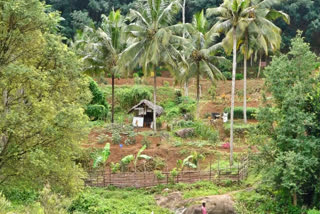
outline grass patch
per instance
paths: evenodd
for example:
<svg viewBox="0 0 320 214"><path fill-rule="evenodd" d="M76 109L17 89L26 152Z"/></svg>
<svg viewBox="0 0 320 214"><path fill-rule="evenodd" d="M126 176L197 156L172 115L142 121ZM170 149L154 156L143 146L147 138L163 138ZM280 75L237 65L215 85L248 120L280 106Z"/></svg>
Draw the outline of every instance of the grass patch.
<svg viewBox="0 0 320 214"><path fill-rule="evenodd" d="M156 204L153 195L141 189L136 189L130 188L126 189L110 188L106 189L98 188L87 188L84 192L79 195L72 203L68 211L72 213L72 212L76 212L79 214L98 214L103 213L126 214L149 214L153 211L155 213L160 213L167 214L171 213L170 211L159 207Z"/></svg>

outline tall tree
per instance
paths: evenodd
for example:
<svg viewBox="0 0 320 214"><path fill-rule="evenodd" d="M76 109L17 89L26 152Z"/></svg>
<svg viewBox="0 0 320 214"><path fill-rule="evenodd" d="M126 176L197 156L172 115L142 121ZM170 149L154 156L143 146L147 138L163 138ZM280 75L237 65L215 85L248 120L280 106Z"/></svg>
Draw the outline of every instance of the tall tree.
<svg viewBox="0 0 320 214"><path fill-rule="evenodd" d="M214 15L218 15L218 21L213 27L214 30L218 32L222 32L226 35L222 42L224 47L227 49L231 46L233 47L233 57L232 80L231 103L230 128L230 165L233 165L233 135L234 113L234 108L235 86L235 80L237 65L237 55L238 39L242 37L244 31L252 19L249 16L251 9L249 6L249 0L225 0L219 7L215 8L211 8L207 10L207 15L210 16Z"/></svg>
<svg viewBox="0 0 320 214"><path fill-rule="evenodd" d="M308 204L311 208L318 203L320 195L318 190L319 182L318 176L319 174L320 141L319 134L319 105L320 101L319 96L319 75L314 72L319 65L319 60L317 56L310 51L310 45L304 42L299 31L297 37L292 40L292 46L288 54L282 54L273 58L272 62L266 69L266 87L271 94L273 105L267 104L260 111L258 118L261 125L259 129L259 135L264 135L268 136L268 140L261 145L262 156L259 162L263 164L261 167L266 180L271 182L276 191L284 195L291 196L293 206Z"/></svg>
<svg viewBox="0 0 320 214"><path fill-rule="evenodd" d="M83 113L83 107L89 102L90 94L87 80L82 75L80 71L80 63L73 52L62 42L63 37L55 35L56 25L59 19L55 14L47 13L45 5L36 0L23 0L11 1L0 1L1 24L0 41L2 48L9 44L8 48L0 49L9 52L0 56L2 64L0 75L0 91L1 95L0 102L0 186L21 185L36 189L42 189L45 183L49 182L54 190L70 194L75 192L83 182L81 178L83 174L81 168L74 160L78 157L80 150L80 144L85 137L88 118ZM6 37L9 40L1 40Z"/></svg>
<svg viewBox="0 0 320 214"><path fill-rule="evenodd" d="M256 37L258 41L257 41L263 49L267 56L270 46L272 51L275 51L280 48L281 40L281 29L276 26L272 21L281 18L289 24L289 19L288 15L282 12L270 8L273 6L281 2L281 0L276 0L272 1L268 0L249 0L249 5L251 8L249 15L252 19L249 24L244 31L243 38L244 42L243 46L244 64L244 79L243 88L243 107L244 123L247 123L247 97L246 99L247 91L247 61L250 56L249 51L249 42L250 37Z"/></svg>
<svg viewBox="0 0 320 214"><path fill-rule="evenodd" d="M126 26L119 10L117 11L111 11L108 17L102 14L102 23L100 28L96 31L92 28L88 27L85 32L88 35L82 36L76 42L79 52L88 65L86 69L88 73L97 72L103 72L111 74L112 82L112 111L111 122L114 123L114 82L116 73L120 73L124 67L120 65L120 55L126 47L125 30Z"/></svg>
<svg viewBox="0 0 320 214"><path fill-rule="evenodd" d="M158 0L150 1L142 0L137 2L136 6L137 10L131 9L128 17L132 22L128 27L128 32L132 43L124 52L121 57L121 60L123 64L130 68L134 67L138 65L142 67L144 72L148 77L153 71L154 83L154 105L156 105L156 93L157 89L156 84L156 76L155 67L160 65L163 63L172 66L176 66L177 59L181 57L180 53L177 49L176 43L182 42L179 36L174 36L169 27L173 20L174 15L179 11L180 5L178 0ZM156 113L154 110L153 115L153 128L156 132Z"/></svg>
<svg viewBox="0 0 320 214"><path fill-rule="evenodd" d="M188 40L188 44L185 49L185 53L187 64L187 71L183 72L187 77L186 79L190 78L190 76L195 76L197 80L196 84L197 92L197 118L199 115L200 87L200 79L201 75L205 75L209 77L212 82L217 79L222 79L224 77L220 71L215 65L226 59L224 57L216 56L217 52L222 45L216 43L216 38L217 34L211 29L210 31L208 28L208 22L204 15L203 10L199 13L195 14L193 20L192 24L186 24L186 30L187 28L186 37Z"/></svg>

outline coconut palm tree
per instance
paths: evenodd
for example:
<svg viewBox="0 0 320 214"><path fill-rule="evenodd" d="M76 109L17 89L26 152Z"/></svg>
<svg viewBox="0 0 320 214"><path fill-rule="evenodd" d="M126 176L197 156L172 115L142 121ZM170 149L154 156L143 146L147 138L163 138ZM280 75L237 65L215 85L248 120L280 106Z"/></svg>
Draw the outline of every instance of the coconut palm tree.
<svg viewBox="0 0 320 214"><path fill-rule="evenodd" d="M119 59L122 52L126 47L125 30L126 25L119 9L116 11L111 11L108 17L102 14L102 20L101 27L96 30L90 27L86 27L84 33L76 43L82 50L80 54L82 55L84 60L88 66L85 69L91 73L99 72L110 73L112 78L112 113L111 122L114 123L114 85L115 75L118 73L123 72L124 68L120 63Z"/></svg>
<svg viewBox="0 0 320 214"><path fill-rule="evenodd" d="M186 82L191 76L195 76L197 81L196 83L197 93L197 116L199 116L200 87L200 76L205 75L209 77L211 81L218 79L223 79L224 77L220 71L215 65L222 61L226 59L220 56L216 56L217 50L222 46L216 43L215 38L219 35L208 29L208 22L205 16L203 11L194 15L192 24L189 23L185 25L186 29L186 37L188 40L188 44L186 47L184 52L186 57L187 65L189 66L185 67L181 66L182 71L185 75Z"/></svg>
<svg viewBox="0 0 320 214"><path fill-rule="evenodd" d="M215 8L211 8L207 9L207 16L217 15L218 21L212 28L217 32L226 34L224 39L223 39L222 43L228 53L229 51L229 47L232 46L233 53L232 86L231 96L230 129L230 165L233 165L233 134L234 112L234 108L235 86L235 80L237 65L237 53L238 41L242 36L244 32L248 25L252 20L249 15L252 9L249 6L249 0L225 0L219 7Z"/></svg>
<svg viewBox="0 0 320 214"><path fill-rule="evenodd" d="M176 66L179 57L182 57L175 44L182 42L182 37L173 35L173 34L169 27L173 20L174 15L178 12L181 6L178 0L141 0L136 3L137 10L131 9L127 19L132 22L128 26L127 30L131 43L124 51L121 57L121 61L126 67L131 68L138 66L142 67L146 77L153 74L154 80L154 105L156 105L156 75L155 68L163 64L170 67ZM156 133L156 113L154 110L153 115L153 128Z"/></svg>
<svg viewBox="0 0 320 214"><path fill-rule="evenodd" d="M243 107L244 123L247 123L246 87L247 83L247 61L250 57L253 51L249 52L249 44L251 39L255 40L258 48L263 50L267 56L270 49L274 52L280 48L281 38L281 29L276 26L272 21L281 18L287 23L291 22L290 21L289 16L281 11L277 11L270 8L273 6L281 2L281 0L250 0L249 5L251 9L249 16L253 20L247 26L243 35L243 45L242 50L244 57L244 88Z"/></svg>

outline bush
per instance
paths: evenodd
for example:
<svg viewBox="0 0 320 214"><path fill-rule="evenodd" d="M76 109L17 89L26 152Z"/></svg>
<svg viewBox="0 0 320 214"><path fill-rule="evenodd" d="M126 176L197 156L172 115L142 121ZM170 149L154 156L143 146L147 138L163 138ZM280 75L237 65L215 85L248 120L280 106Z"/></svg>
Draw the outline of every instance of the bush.
<svg viewBox="0 0 320 214"><path fill-rule="evenodd" d="M11 203L6 199L4 195L0 192L0 213L4 211L6 211L11 207Z"/></svg>
<svg viewBox="0 0 320 214"><path fill-rule="evenodd" d="M101 105L88 105L85 111L85 112L89 117L92 120L102 120L106 118L108 113L108 109L105 106Z"/></svg>
<svg viewBox="0 0 320 214"><path fill-rule="evenodd" d="M256 119L257 111L258 113L258 108L248 107L247 110L247 118L250 119ZM235 107L234 112L234 119L243 119L243 107ZM226 108L224 110L225 113L228 113L228 117L230 118L230 107Z"/></svg>
<svg viewBox="0 0 320 214"><path fill-rule="evenodd" d="M110 166L111 168L111 173L115 173L119 172L120 168L120 164L118 163L114 163L112 161Z"/></svg>
<svg viewBox="0 0 320 214"><path fill-rule="evenodd" d="M224 75L227 80L232 80L232 73L230 72L223 72L222 74ZM236 80L242 80L244 78L243 74L241 74L237 73L236 76Z"/></svg>
<svg viewBox="0 0 320 214"><path fill-rule="evenodd" d="M109 111L109 107L106 100L105 95L100 89L98 86L98 84L92 79L91 78L89 88L93 96L91 101L86 108L86 109L85 113L88 115L91 120L98 120L105 119L107 116Z"/></svg>
<svg viewBox="0 0 320 214"><path fill-rule="evenodd" d="M130 132L128 135L127 139L125 140L125 144L128 145L132 145L136 143L136 141L135 136L136 136L135 132Z"/></svg>
<svg viewBox="0 0 320 214"><path fill-rule="evenodd" d="M151 90L143 86L136 86L129 88L125 88L121 90L119 90L119 95L118 93L117 98L119 101L119 105L124 109L128 109L137 104L142 100L144 99L151 100L152 96Z"/></svg>
<svg viewBox="0 0 320 214"><path fill-rule="evenodd" d="M200 137L204 140L206 140L210 141L211 144L215 144L217 143L219 139L219 135L217 131L215 130L210 126L204 124L200 122L196 122L195 125L195 134Z"/></svg>
<svg viewBox="0 0 320 214"><path fill-rule="evenodd" d="M122 139L122 138L119 132L118 131L114 131L112 134L112 143L115 144L120 144Z"/></svg>
<svg viewBox="0 0 320 214"><path fill-rule="evenodd" d="M145 136L144 136L141 142L142 144L142 146L146 146L146 148L149 148L151 144L151 141Z"/></svg>
<svg viewBox="0 0 320 214"><path fill-rule="evenodd" d="M208 93L210 96L212 100L214 100L216 96L216 90L217 92L216 85L213 85L209 88Z"/></svg>
<svg viewBox="0 0 320 214"><path fill-rule="evenodd" d="M170 83L168 81L164 81L163 84L164 87L170 87Z"/></svg>
<svg viewBox="0 0 320 214"><path fill-rule="evenodd" d="M308 209L307 214L320 214L320 211L315 209L311 209L313 210L309 210Z"/></svg>
<svg viewBox="0 0 320 214"><path fill-rule="evenodd" d="M161 180L165 179L165 175L160 171L156 170L155 172L154 170L154 173L158 181Z"/></svg>
<svg viewBox="0 0 320 214"><path fill-rule="evenodd" d="M63 214L67 214L66 208L67 206L65 203L65 202L62 197L52 192L49 185L46 185L40 194L40 204L44 211L44 213L51 214L57 214L55 213Z"/></svg>

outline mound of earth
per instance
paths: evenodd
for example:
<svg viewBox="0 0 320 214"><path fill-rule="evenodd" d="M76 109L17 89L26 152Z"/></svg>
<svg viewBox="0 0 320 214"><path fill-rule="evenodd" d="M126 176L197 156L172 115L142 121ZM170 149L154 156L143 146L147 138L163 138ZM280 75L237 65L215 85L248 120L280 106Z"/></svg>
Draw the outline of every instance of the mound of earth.
<svg viewBox="0 0 320 214"><path fill-rule="evenodd" d="M201 206L202 202L206 202L207 214L235 214L234 203L230 195L227 194L223 195L218 195L202 197L189 199L184 200L180 192L174 192L164 196L156 196L156 201L159 206L169 209L173 211L177 214L201 214Z"/></svg>

